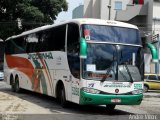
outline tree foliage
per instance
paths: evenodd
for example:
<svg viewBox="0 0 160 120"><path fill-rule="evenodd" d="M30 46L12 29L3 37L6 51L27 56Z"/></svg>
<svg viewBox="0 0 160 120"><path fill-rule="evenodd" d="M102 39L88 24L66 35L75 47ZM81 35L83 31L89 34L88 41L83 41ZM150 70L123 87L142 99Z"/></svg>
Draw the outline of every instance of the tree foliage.
<svg viewBox="0 0 160 120"><path fill-rule="evenodd" d="M68 3L65 1L67 0L0 0L0 38L5 39L8 37L26 30L40 26L45 25L43 24L53 23L52 19L53 20L55 20L59 12L68 10ZM19 19L22 23L22 29L18 29L18 24L17 20Z"/></svg>

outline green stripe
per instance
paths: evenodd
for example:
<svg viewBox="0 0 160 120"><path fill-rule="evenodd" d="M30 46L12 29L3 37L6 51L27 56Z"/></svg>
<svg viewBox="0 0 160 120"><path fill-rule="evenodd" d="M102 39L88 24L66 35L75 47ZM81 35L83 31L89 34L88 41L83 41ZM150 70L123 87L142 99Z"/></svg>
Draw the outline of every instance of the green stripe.
<svg viewBox="0 0 160 120"><path fill-rule="evenodd" d="M48 73L51 80L51 74L50 74L48 65L46 61L44 59L45 64L47 69L45 69L49 72Z"/></svg>
<svg viewBox="0 0 160 120"><path fill-rule="evenodd" d="M36 75L37 78L38 76L37 80L38 78L39 82L41 82L42 89L44 94L48 94L46 81L42 68L40 63L41 61L40 62L37 60L32 59L35 66L34 70L35 69L36 70L37 68L39 72L38 75L39 76ZM38 88L35 88L37 89L35 90L40 89L40 83L39 84ZM35 79L32 79L33 82ZM33 84L33 83L32 82L32 84Z"/></svg>
<svg viewBox="0 0 160 120"><path fill-rule="evenodd" d="M110 104L125 105L139 105L141 103L143 96L143 94L131 95L115 95L99 94L95 94L87 93L81 90L80 93L80 104L85 105L89 104L100 105ZM119 103L113 103L112 104L111 99L121 99L121 102Z"/></svg>
<svg viewBox="0 0 160 120"><path fill-rule="evenodd" d="M49 77L48 79L50 80L51 86L50 84L51 90L51 94L53 94L53 86L52 79L49 69L47 62L46 62L44 58L44 62L45 64L47 69L46 70L48 74L47 76ZM48 75L49 75L50 76L48 76Z"/></svg>

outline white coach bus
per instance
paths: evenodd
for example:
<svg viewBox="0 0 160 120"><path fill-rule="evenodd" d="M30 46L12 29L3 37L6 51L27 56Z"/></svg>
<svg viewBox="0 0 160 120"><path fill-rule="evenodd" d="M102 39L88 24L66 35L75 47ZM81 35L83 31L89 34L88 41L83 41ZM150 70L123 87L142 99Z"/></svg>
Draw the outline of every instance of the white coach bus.
<svg viewBox="0 0 160 120"><path fill-rule="evenodd" d="M23 33L19 35L8 38L5 42L4 69L4 78L7 83L11 85L13 91L18 92L22 89L24 89L52 96L58 99L63 107L65 107L69 101L75 103L82 105L105 105L109 110L113 110L116 105L137 105L141 103L143 96L143 68L144 64L143 59L142 46L138 28L135 26L130 24L114 21L110 21L95 19L87 19L78 19L72 20L58 24L43 26Z"/></svg>

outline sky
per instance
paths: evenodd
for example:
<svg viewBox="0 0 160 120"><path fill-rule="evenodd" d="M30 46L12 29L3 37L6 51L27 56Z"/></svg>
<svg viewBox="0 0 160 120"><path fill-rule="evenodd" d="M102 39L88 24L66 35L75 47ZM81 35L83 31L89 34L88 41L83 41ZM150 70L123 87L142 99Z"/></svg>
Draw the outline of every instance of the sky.
<svg viewBox="0 0 160 120"><path fill-rule="evenodd" d="M63 21L64 21L72 19L72 10L78 6L83 4L84 2L83 1L85 0L67 0L68 4L68 11L67 12L63 12L59 13L59 14L56 21L54 22L57 23Z"/></svg>

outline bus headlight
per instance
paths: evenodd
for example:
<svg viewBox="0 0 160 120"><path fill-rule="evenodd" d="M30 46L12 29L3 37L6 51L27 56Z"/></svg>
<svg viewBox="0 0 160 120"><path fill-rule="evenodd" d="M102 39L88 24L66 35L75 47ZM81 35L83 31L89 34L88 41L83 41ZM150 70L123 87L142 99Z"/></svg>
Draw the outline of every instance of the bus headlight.
<svg viewBox="0 0 160 120"><path fill-rule="evenodd" d="M83 91L86 92L94 94L99 94L100 92L101 91L91 88L83 88Z"/></svg>
<svg viewBox="0 0 160 120"><path fill-rule="evenodd" d="M132 94L142 94L143 92L143 90L141 89L136 90L132 91Z"/></svg>

